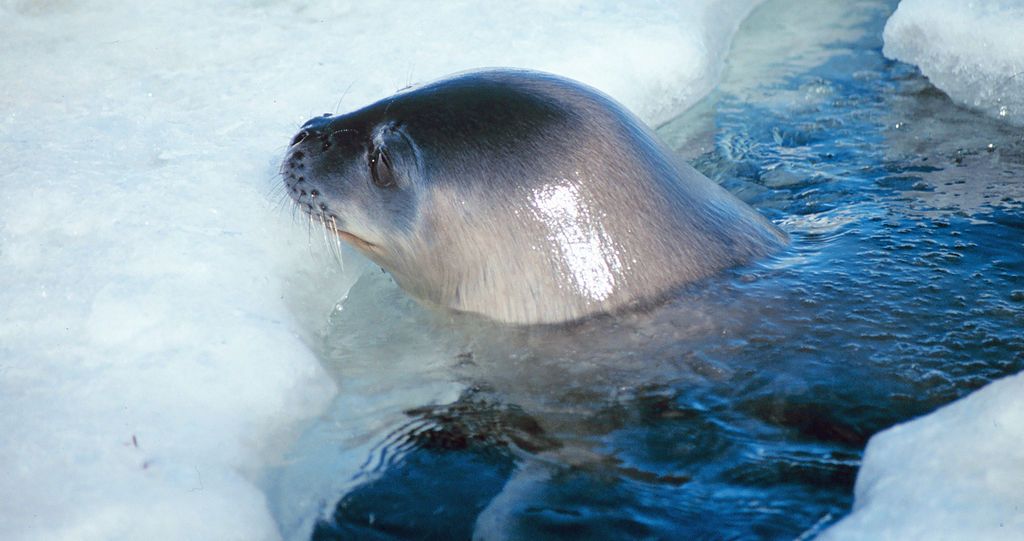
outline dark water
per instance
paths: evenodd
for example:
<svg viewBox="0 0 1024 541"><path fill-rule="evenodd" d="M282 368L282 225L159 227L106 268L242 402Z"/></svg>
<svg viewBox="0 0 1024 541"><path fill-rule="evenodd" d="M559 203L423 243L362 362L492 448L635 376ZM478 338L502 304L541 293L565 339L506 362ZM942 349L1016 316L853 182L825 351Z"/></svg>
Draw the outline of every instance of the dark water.
<svg viewBox="0 0 1024 541"><path fill-rule="evenodd" d="M746 23L730 58L732 68L717 91L686 116L661 129L697 167L760 209L789 232L794 244L785 254L694 288L677 302L691 308L692 321L665 320L651 328L624 323L583 331L590 348L529 348L540 337L514 336L488 354L468 349L451 358L467 387L456 402L406 409L404 422L373 448L354 485L314 528L313 539L469 539L478 521L495 520L510 537L525 539L789 539L812 535L849 512L859 459L868 439L881 429L931 411L1024 366L1024 131L956 106L910 66L883 58L881 31L895 1L846 2L835 20L809 23L804 2L768 2ZM795 36L809 34L801 25L823 24L827 38L766 50L762 45L791 26ZM592 351L615 346L635 353L609 366ZM359 337L339 329L333 348L339 360ZM388 348L378 343L376 359L388 364Z"/></svg>

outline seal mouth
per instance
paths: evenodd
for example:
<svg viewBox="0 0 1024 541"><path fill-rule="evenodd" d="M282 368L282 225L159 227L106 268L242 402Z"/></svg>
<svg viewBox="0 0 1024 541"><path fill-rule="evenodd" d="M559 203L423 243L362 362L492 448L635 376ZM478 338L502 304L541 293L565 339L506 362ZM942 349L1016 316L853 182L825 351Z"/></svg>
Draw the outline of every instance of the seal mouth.
<svg viewBox="0 0 1024 541"><path fill-rule="evenodd" d="M337 236L361 250L373 252L380 251L377 245L369 242L357 236L345 231L339 230L335 232Z"/></svg>

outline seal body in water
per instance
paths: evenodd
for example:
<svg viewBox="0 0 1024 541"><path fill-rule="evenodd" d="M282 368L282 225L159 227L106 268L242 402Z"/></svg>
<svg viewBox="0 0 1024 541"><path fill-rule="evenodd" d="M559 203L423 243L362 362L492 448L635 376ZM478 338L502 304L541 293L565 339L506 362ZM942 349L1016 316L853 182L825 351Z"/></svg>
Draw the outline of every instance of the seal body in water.
<svg viewBox="0 0 1024 541"><path fill-rule="evenodd" d="M546 73L496 68L462 74L397 94L351 113L308 120L293 140L281 170L290 195L301 207L390 273L401 287L422 301L515 324L560 323L657 302L685 284L774 251L784 245L787 237L757 212L677 158L644 123L611 98L581 83Z"/></svg>

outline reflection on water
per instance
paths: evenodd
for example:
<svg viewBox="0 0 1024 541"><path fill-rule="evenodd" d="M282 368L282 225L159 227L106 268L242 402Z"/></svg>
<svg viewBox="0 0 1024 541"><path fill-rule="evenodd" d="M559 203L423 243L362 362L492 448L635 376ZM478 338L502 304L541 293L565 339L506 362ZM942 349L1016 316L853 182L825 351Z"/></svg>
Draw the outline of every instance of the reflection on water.
<svg viewBox="0 0 1024 541"><path fill-rule="evenodd" d="M429 313L410 302L382 274L368 273L335 314L334 332L325 338L324 353L343 393L312 439L324 454L358 454L362 465L335 484L341 502L322 502L313 539L459 539L484 531L515 538L790 539L817 531L848 512L861 451L871 434L949 402L993 380L1024 368L1024 134L1008 125L956 107L910 67L881 57L881 28L896 2L865 0L843 3L768 2L746 23L734 47L728 77L712 97L661 131L701 170L756 206L791 233L793 246L776 257L688 289L674 302L649 314L599 319L567 330L507 331L477 320ZM361 437L332 438L332 427L362 425ZM345 396L377 396L372 402L354 403Z"/></svg>

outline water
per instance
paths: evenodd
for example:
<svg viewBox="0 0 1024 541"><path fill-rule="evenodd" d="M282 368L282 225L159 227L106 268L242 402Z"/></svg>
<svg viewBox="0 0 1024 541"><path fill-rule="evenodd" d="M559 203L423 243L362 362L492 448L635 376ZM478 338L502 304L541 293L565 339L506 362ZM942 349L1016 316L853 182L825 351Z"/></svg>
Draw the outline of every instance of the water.
<svg viewBox="0 0 1024 541"><path fill-rule="evenodd" d="M361 456L355 477L339 466L336 486L344 497L314 524L313 539L465 539L481 526L518 538L790 539L812 535L848 512L861 452L872 433L943 406L995 379L1024 370L1024 134L1018 129L955 106L909 66L881 56L881 28L896 2L866 0L841 4L769 1L744 24L730 57L730 70L714 95L660 132L699 168L785 227L794 242L785 253L691 288L669 306L642 316L600 320L569 331L508 331L478 320L431 313L414 305L380 272L366 274L335 313L321 352L344 394L377 397L359 404L341 398L317 431L320 451ZM357 437L345 431L354 425L364 427Z"/></svg>

